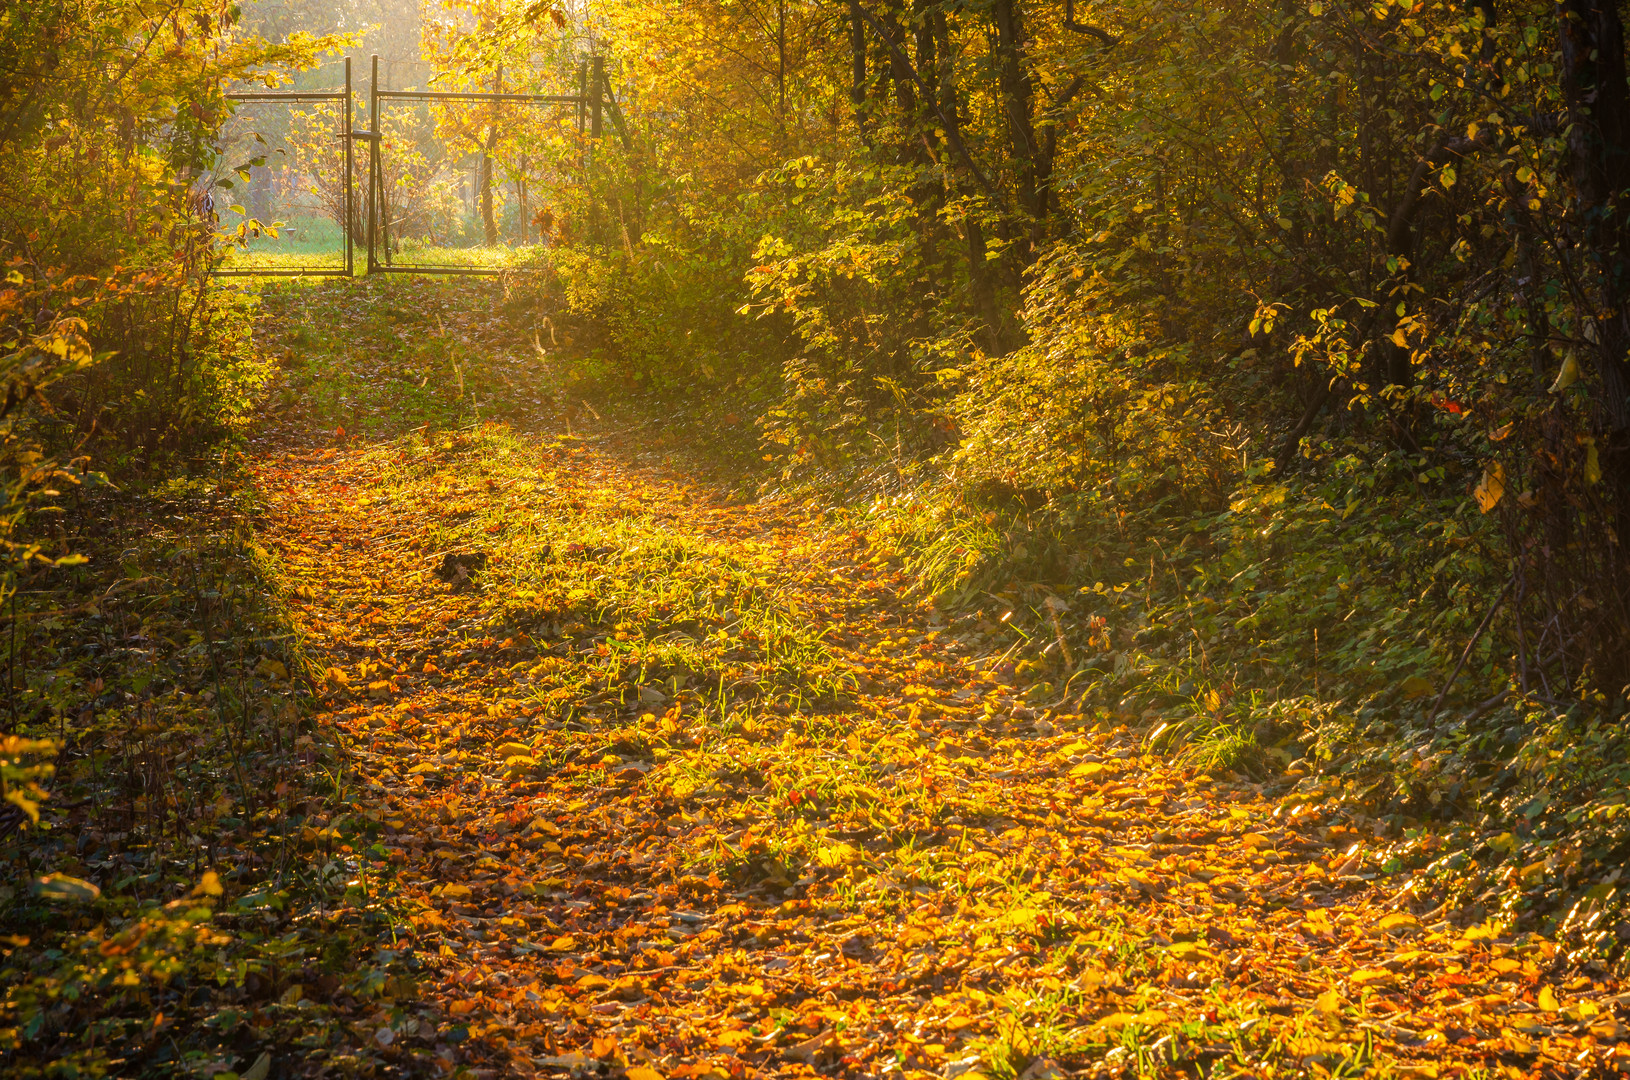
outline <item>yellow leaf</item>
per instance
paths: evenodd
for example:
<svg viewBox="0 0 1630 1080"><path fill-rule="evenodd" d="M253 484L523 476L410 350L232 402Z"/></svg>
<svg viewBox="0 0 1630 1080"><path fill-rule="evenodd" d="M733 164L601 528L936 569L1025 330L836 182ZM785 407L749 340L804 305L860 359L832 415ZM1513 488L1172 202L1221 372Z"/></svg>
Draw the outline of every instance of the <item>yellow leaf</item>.
<svg viewBox="0 0 1630 1080"><path fill-rule="evenodd" d="M575 947L576 943L572 936L567 935L558 937L552 941L548 947L553 951L568 951Z"/></svg>
<svg viewBox="0 0 1630 1080"><path fill-rule="evenodd" d="M1432 690L1431 682L1420 676L1414 675L1405 679L1401 685L1401 690L1406 700L1415 700L1429 695Z"/></svg>
<svg viewBox="0 0 1630 1080"><path fill-rule="evenodd" d="M472 890L467 886L459 884L449 884L444 886L440 894L445 899L464 899L469 898L472 894Z"/></svg>
<svg viewBox="0 0 1630 1080"><path fill-rule="evenodd" d="M1550 393L1560 393L1577 381L1581 374L1581 368L1575 355L1571 351L1565 358L1563 365L1549 390Z"/></svg>
<svg viewBox="0 0 1630 1080"><path fill-rule="evenodd" d="M271 1063L271 1057L268 1051L263 1051L246 1071L241 1075L240 1080L266 1080L269 1074Z"/></svg>
<svg viewBox="0 0 1630 1080"><path fill-rule="evenodd" d="M1148 1010L1141 1013L1129 1013L1119 1012L1110 1014L1098 1020L1094 1026L1105 1029L1117 1029L1133 1024L1148 1026L1157 1025L1167 1019L1167 1014L1159 1010Z"/></svg>
<svg viewBox="0 0 1630 1080"><path fill-rule="evenodd" d="M1089 762L1075 766L1071 771L1070 775L1080 777L1088 777L1096 775L1104 770L1105 766L1101 763L1097 762Z"/></svg>
<svg viewBox="0 0 1630 1080"><path fill-rule="evenodd" d="M1315 1002L1315 1007L1320 1013L1333 1014L1339 1013L1342 1005L1342 999L1336 990L1329 990L1319 996Z"/></svg>
<svg viewBox="0 0 1630 1080"><path fill-rule="evenodd" d="M859 853L855 848L847 844L840 842L821 846L816 852L816 860L821 866L830 868L843 866L856 860Z"/></svg>
<svg viewBox="0 0 1630 1080"><path fill-rule="evenodd" d="M1510 1051L1517 1054L1528 1055L1534 1054L1538 1048L1534 1043L1508 1029L1503 1033L1506 1044Z"/></svg>
<svg viewBox="0 0 1630 1080"><path fill-rule="evenodd" d="M1584 466L1584 478L1587 485L1593 485L1600 481L1602 474L1599 457L1598 448L1593 439L1588 445L1586 459Z"/></svg>
<svg viewBox="0 0 1630 1080"><path fill-rule="evenodd" d="M662 1074L653 1069L637 1066L626 1069L624 1074L627 1080L664 1080Z"/></svg>
<svg viewBox="0 0 1630 1080"><path fill-rule="evenodd" d="M507 742L496 747L495 753L499 758L524 757L531 757L532 751L529 746L516 742Z"/></svg>
<svg viewBox="0 0 1630 1080"><path fill-rule="evenodd" d="M88 901L97 899L100 895L100 888L92 883L63 874L53 874L37 878L33 884L33 891L36 896L49 900Z"/></svg>
<svg viewBox="0 0 1630 1080"><path fill-rule="evenodd" d="M212 870L208 870L203 875L201 880L193 891L194 895L205 895L213 897L222 896L223 890L218 874Z"/></svg>
<svg viewBox="0 0 1630 1080"><path fill-rule="evenodd" d="M1500 501L1505 489L1505 476L1503 464L1496 461L1488 464L1485 468L1482 480L1474 490L1473 494L1482 512L1486 514L1492 510Z"/></svg>
<svg viewBox="0 0 1630 1080"><path fill-rule="evenodd" d="M1560 1011L1560 1003L1550 985L1541 988L1537 998L1538 1007L1546 1012L1554 1013Z"/></svg>

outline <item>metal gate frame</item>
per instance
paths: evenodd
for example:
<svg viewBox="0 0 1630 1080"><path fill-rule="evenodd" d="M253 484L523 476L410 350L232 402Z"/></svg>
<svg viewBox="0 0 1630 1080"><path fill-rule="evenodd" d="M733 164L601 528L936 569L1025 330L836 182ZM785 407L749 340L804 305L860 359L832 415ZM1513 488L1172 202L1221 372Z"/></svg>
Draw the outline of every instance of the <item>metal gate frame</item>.
<svg viewBox="0 0 1630 1080"><path fill-rule="evenodd" d="M578 64L578 93L570 95L526 94L494 92L392 91L379 89L379 55L372 55L369 91L369 131L355 130L353 118L352 57L344 57L344 89L329 91L249 91L225 93L227 101L298 103L344 101L342 126L338 136L344 145L344 215L345 262L343 267L307 268L215 268L211 275L225 277L355 277L355 240L351 232L356 209L355 176L355 141L361 139L370 143L366 234L367 256L362 272L461 275L497 275L505 272L499 267L464 267L390 263L377 258L381 244L388 246L388 223L380 220L380 206L383 202L382 138L379 126L380 101L459 101L540 105L559 104L576 105L576 129L597 141L603 134L603 115L608 111L625 148L633 147L622 112L611 90L602 56Z"/></svg>
<svg viewBox="0 0 1630 1080"><path fill-rule="evenodd" d="M228 101L255 102L279 102L293 104L343 100L344 106L341 131L338 136L342 141L344 160L345 221L342 227L345 241L344 267L318 268L291 268L241 269L217 268L211 272L214 276L231 277L350 277L354 275L354 248L351 225L354 215L353 140L362 134L353 131L352 110L352 77L351 58L347 56L344 62L344 89L332 91L258 91L230 92L224 95Z"/></svg>
<svg viewBox="0 0 1630 1080"><path fill-rule="evenodd" d="M498 275L504 271L497 267L465 267L390 263L388 247L388 223L382 220L378 209L383 202L382 139L379 121L380 101L457 101L539 105L562 104L575 105L577 129L581 135L587 121L592 139L602 135L602 110L608 108L626 149L632 146L621 111L611 91L601 55L592 57L592 76L588 64L579 63L579 93L574 95L523 94L498 92L392 91L379 89L379 56L371 56L369 116L370 131L356 133L356 138L367 138L371 144L367 206L367 258L364 274L385 273L452 275ZM385 247L386 261L378 259L379 247Z"/></svg>

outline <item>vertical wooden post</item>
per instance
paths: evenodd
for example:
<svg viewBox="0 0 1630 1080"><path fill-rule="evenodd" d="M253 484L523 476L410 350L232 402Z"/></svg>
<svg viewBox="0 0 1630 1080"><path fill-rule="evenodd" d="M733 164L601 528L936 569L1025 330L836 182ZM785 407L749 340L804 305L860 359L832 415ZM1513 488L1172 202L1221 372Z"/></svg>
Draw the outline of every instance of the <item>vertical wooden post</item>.
<svg viewBox="0 0 1630 1080"><path fill-rule="evenodd" d="M345 61L345 93L343 137L344 167L344 197L342 203L342 228L345 244L345 268L347 278L354 275L354 242L353 173L354 141L352 133L352 73L351 56L346 56Z"/></svg>
<svg viewBox="0 0 1630 1080"><path fill-rule="evenodd" d="M590 97L591 107L591 138L598 140L602 134L602 111L605 83L604 59L600 56L593 56L592 61L593 69L591 79Z"/></svg>
<svg viewBox="0 0 1630 1080"><path fill-rule="evenodd" d="M590 114L590 136L588 152L589 169L587 177L590 199L588 205L590 211L586 238L597 243L602 241L602 226L601 203L592 180L594 156L603 131L603 106L605 86L604 58L596 54L591 59L592 68L589 90Z"/></svg>
<svg viewBox="0 0 1630 1080"><path fill-rule="evenodd" d="M365 273L372 274L377 270L376 249L376 230L378 210L377 201L380 152L378 97L379 58L376 53L372 58L370 85L370 148L369 189L367 203L367 256Z"/></svg>
<svg viewBox="0 0 1630 1080"><path fill-rule="evenodd" d="M588 92L587 75L587 62L580 61L578 66L577 77L578 100L576 108L576 130L580 136L584 133L586 112L586 100Z"/></svg>
<svg viewBox="0 0 1630 1080"><path fill-rule="evenodd" d="M519 158L516 180L516 193L518 209L519 243L524 246L529 242L530 222L528 216L528 192L526 182L526 176L529 158L523 153Z"/></svg>
<svg viewBox="0 0 1630 1080"><path fill-rule="evenodd" d="M497 143L499 118L497 101L493 100L489 109L487 133L483 141L479 169L479 210L483 225L483 241L488 246L496 245L499 240L495 213L494 174L493 153ZM496 68L492 94L497 95L502 93L502 66Z"/></svg>

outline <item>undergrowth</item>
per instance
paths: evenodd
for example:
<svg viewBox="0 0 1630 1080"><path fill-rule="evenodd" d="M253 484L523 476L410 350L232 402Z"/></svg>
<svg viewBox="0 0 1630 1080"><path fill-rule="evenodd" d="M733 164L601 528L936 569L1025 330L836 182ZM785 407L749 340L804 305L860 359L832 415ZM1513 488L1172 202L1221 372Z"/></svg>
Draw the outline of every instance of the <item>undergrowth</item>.
<svg viewBox="0 0 1630 1080"><path fill-rule="evenodd" d="M1400 856L1422 865L1421 887L1480 911L1561 936L1577 960L1617 958L1630 939L1617 879L1630 847L1624 816L1630 788L1619 702L1582 683L1565 701L1545 700L1483 623L1508 571L1491 526L1457 490L1431 480L1419 459L1396 452L1368 462L1355 455L1326 463L1316 481L1251 477L1220 510L1186 515L1026 506L943 480L875 503L857 518L887 534L919 589L945 609L1009 631L1008 665L1030 683L1027 700L1094 711L1141 728L1148 746L1200 767L1295 783L1291 799L1349 806L1417 839L1368 855L1378 866Z"/></svg>
<svg viewBox="0 0 1630 1080"><path fill-rule="evenodd" d="M1379 866L1399 857L1426 870L1419 886L1486 913L1562 935L1577 959L1619 957L1630 938L1615 874L1630 850L1621 817L1630 789L1617 701L1575 670L1573 684L1544 683L1516 645L1524 609L1500 599L1515 573L1505 523L1467 496L1482 467L1457 447L1469 429L1457 414L1434 412L1438 443L1413 450L1358 439L1310 441L1290 468L1279 468L1245 428L1227 424L1224 394L1252 394L1249 370L1223 389L1157 381L1184 358L1155 356L1109 319L1101 329L1119 357L1087 371L1008 358L949 372L940 398L871 413L871 430L903 423L898 438L851 445L840 455L786 451L767 431L786 420L772 400L650 385L635 393L606 374L617 366L565 364L583 394L620 401L619 414L729 471L740 488L807 499L826 507L831 520L871 533L945 615L1007 637L1003 668L1027 683L1029 703L1080 709L1140 728L1150 748L1204 768L1293 783L1297 798L1343 805L1420 838L1370 855ZM721 413L757 408L764 455L745 455L741 427L721 423ZM935 416L952 416L963 439L943 450ZM555 295L570 313L570 288Z"/></svg>
<svg viewBox="0 0 1630 1080"><path fill-rule="evenodd" d="M12 654L11 731L35 742L34 760L55 764L38 824L12 840L13 871L0 886L0 922L8 946L0 980L8 986L0 1029L9 1075L108 1075L249 1068L263 1052L275 1058L286 1044L321 1044L333 999L389 997L411 984L411 960L349 945L372 939L374 923L392 919L389 880L369 876L365 823L346 818L352 792L343 745L308 721L310 690L300 640L289 624L274 559L254 542L256 493L238 472L132 490L94 489L73 498L65 542L88 558L78 567L37 572L19 589Z"/></svg>

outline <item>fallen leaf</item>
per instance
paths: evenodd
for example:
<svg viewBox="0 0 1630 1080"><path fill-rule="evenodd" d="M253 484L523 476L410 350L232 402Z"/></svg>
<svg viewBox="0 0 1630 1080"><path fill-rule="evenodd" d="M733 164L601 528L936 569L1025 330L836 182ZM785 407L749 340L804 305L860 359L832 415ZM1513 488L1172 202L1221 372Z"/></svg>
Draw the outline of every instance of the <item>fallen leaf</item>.
<svg viewBox="0 0 1630 1080"><path fill-rule="evenodd" d="M51 874L36 878L32 887L33 894L48 901L85 902L96 900L101 894L100 888L95 884L64 874Z"/></svg>
<svg viewBox="0 0 1630 1080"><path fill-rule="evenodd" d="M1481 511L1485 514L1489 512L1500 502L1505 490L1505 472L1503 464L1497 461L1490 463L1486 466L1481 480L1474 490L1473 495Z"/></svg>

